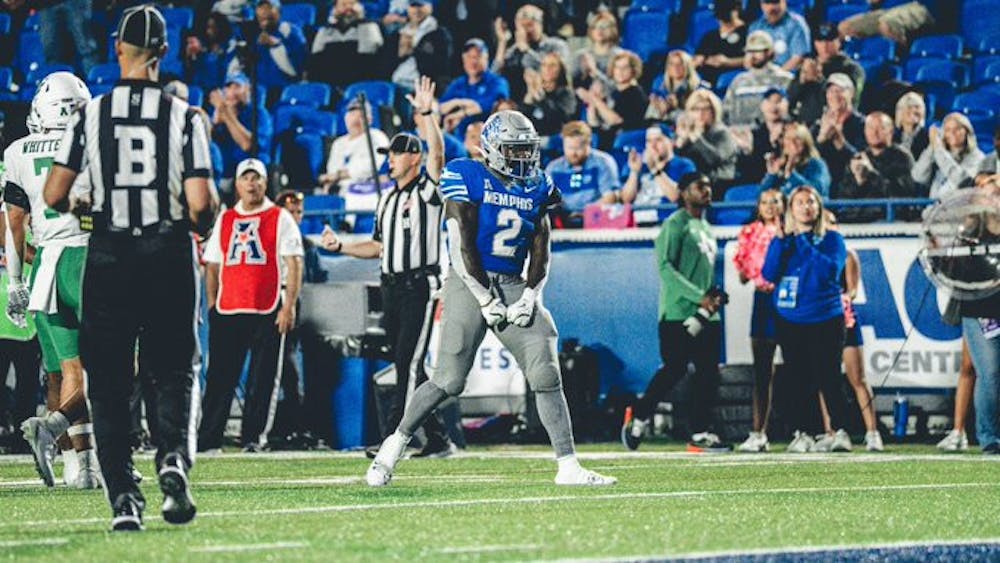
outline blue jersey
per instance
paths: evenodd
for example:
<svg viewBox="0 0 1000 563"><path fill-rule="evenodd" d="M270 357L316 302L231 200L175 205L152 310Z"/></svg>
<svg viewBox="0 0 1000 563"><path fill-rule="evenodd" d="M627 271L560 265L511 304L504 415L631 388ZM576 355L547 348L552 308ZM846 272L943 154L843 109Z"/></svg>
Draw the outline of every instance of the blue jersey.
<svg viewBox="0 0 1000 563"><path fill-rule="evenodd" d="M443 197L448 200L478 205L478 233L475 241L485 271L517 276L522 273L529 249L535 236L537 223L551 205L559 201L559 194L548 175L543 173L532 179L516 181L507 186L489 171L484 164L467 158L450 161L442 173L440 188Z"/></svg>

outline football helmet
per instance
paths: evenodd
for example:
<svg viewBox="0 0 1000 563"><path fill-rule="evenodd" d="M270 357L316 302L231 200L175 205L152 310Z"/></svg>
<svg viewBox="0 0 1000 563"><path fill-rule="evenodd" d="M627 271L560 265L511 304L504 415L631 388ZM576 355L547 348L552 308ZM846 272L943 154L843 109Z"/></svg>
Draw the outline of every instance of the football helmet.
<svg viewBox="0 0 1000 563"><path fill-rule="evenodd" d="M74 111L91 100L91 94L83 81L71 73L62 71L50 74L43 79L32 101L30 112L35 122L35 126L42 130L65 129Z"/></svg>
<svg viewBox="0 0 1000 563"><path fill-rule="evenodd" d="M500 174L517 179L524 179L536 176L540 170L540 139L532 122L520 112L511 110L504 110L491 115L484 124L481 136L481 147L487 166Z"/></svg>

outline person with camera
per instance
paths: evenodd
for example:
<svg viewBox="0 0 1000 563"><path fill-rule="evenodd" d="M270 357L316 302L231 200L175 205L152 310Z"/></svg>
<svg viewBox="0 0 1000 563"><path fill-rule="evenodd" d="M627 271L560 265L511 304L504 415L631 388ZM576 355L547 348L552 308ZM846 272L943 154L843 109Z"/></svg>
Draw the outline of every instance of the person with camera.
<svg viewBox="0 0 1000 563"><path fill-rule="evenodd" d="M704 215L712 200L712 187L708 177L695 171L681 176L678 186L683 207L665 221L655 242L655 251L660 274L659 331L660 352L663 364L648 385L641 399L627 409L621 435L622 443L630 450L638 449L656 406L686 374L689 362L695 365L689 427L696 432L691 437L691 445L701 450L721 447L721 439L710 431L711 410L715 401L719 379L718 367L721 333L718 311L728 298L715 283L714 272L717 245Z"/></svg>
<svg viewBox="0 0 1000 563"><path fill-rule="evenodd" d="M788 422L795 432L787 452L804 453L813 449L814 441L808 431L815 423L818 391L828 398L841 394L841 358L845 337L845 321L840 282L847 258L847 251L843 237L838 232L828 229L821 195L811 186L799 186L790 194L783 235L775 238L770 243L761 272L764 279L774 286L772 295L777 312L777 338L782 350L790 395L793 399L787 411ZM831 451L850 451L851 440L843 427L846 418L837 401L828 401L831 427L836 429L831 447Z"/></svg>

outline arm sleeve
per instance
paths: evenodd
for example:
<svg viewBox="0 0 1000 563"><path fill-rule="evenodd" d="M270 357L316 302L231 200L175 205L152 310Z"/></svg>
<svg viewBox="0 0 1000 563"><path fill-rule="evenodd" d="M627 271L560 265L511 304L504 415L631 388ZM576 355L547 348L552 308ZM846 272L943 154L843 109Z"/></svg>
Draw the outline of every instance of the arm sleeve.
<svg viewBox="0 0 1000 563"><path fill-rule="evenodd" d="M3 194L3 201L9 206L15 206L24 209L26 213L31 213L31 208L29 198L22 188L17 184L7 179Z"/></svg>
<svg viewBox="0 0 1000 563"><path fill-rule="evenodd" d="M682 233L665 222L655 242L655 246L661 279L670 292L675 292L688 301L700 303L705 293L677 270L675 264L679 263L682 241Z"/></svg>
<svg viewBox="0 0 1000 563"><path fill-rule="evenodd" d="M183 144L183 155L184 171L182 176L184 179L197 177L206 178L211 177L211 156L206 129L202 120L198 113L189 109L187 113L184 132L184 138L188 140Z"/></svg>
<svg viewBox="0 0 1000 563"><path fill-rule="evenodd" d="M304 248L301 233L294 219L287 210L281 209L279 217L279 223L278 227L279 235L278 245L279 251L279 256L304 256Z"/></svg>
<svg viewBox="0 0 1000 563"><path fill-rule="evenodd" d="M834 234L828 233L827 237L833 237L828 240L824 240L819 245L815 245L808 241L805 234L797 235L797 247L803 256L803 261L818 278L832 278L839 274L846 260L846 247L842 237Z"/></svg>
<svg viewBox="0 0 1000 563"><path fill-rule="evenodd" d="M761 271L762 278L773 284L777 284L784 273L780 271L781 266L781 256L787 243L783 238L775 237L769 244Z"/></svg>
<svg viewBox="0 0 1000 563"><path fill-rule="evenodd" d="M469 190L464 177L459 171L453 169L449 164L442 173L440 188L441 193L445 200L450 200L463 203L469 203L472 201L470 195Z"/></svg>
<svg viewBox="0 0 1000 563"><path fill-rule="evenodd" d="M803 55L808 55L812 49L810 38L810 32L806 23L802 20L796 20L797 24L791 38L788 52L790 56Z"/></svg>
<svg viewBox="0 0 1000 563"><path fill-rule="evenodd" d="M816 158L812 158L801 171L797 170L793 171L789 178L791 185L796 187L804 185L808 185L814 187L825 198L829 198L829 191L831 180L829 172L824 162Z"/></svg>
<svg viewBox="0 0 1000 563"><path fill-rule="evenodd" d="M63 136L58 150L55 155L54 162L79 173L87 165L85 147L86 143L85 132L85 108L73 114Z"/></svg>
<svg viewBox="0 0 1000 563"><path fill-rule="evenodd" d="M934 163L933 148L928 146L920 155L912 169L911 175L913 180L921 184L929 184L933 175Z"/></svg>
<svg viewBox="0 0 1000 563"><path fill-rule="evenodd" d="M975 170L978 166L980 158L977 158L975 153L967 155L961 163L956 161L950 152L942 148L934 151L934 159L939 168L953 185L959 186L964 182L970 179L970 174L966 169L966 165L971 163L972 165L968 166L969 170Z"/></svg>

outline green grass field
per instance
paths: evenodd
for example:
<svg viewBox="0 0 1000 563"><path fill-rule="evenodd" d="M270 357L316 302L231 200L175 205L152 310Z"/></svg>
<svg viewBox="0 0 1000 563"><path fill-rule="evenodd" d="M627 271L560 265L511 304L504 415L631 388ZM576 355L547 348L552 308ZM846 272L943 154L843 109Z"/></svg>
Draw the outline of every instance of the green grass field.
<svg viewBox="0 0 1000 563"><path fill-rule="evenodd" d="M79 561L218 560L294 559L299 560L513 560L666 558L698 554L729 554L768 550L952 542L986 543L1000 541L1000 459L976 454L942 455L929 446L896 447L883 454L791 455L782 454L697 456L681 453L682 445L652 445L635 454L625 454L618 445L581 447L584 465L620 478L617 486L591 489L554 486L554 465L546 448L474 448L452 459L402 461L391 487L370 490L362 480L368 461L360 454L331 453L231 455L200 459L192 477L200 514L190 526L174 527L159 520L160 494L154 483L151 459L143 457L137 466L148 476L142 486L148 501L145 533L108 534L110 514L101 492L42 488L28 457L0 457L0 558Z"/></svg>

